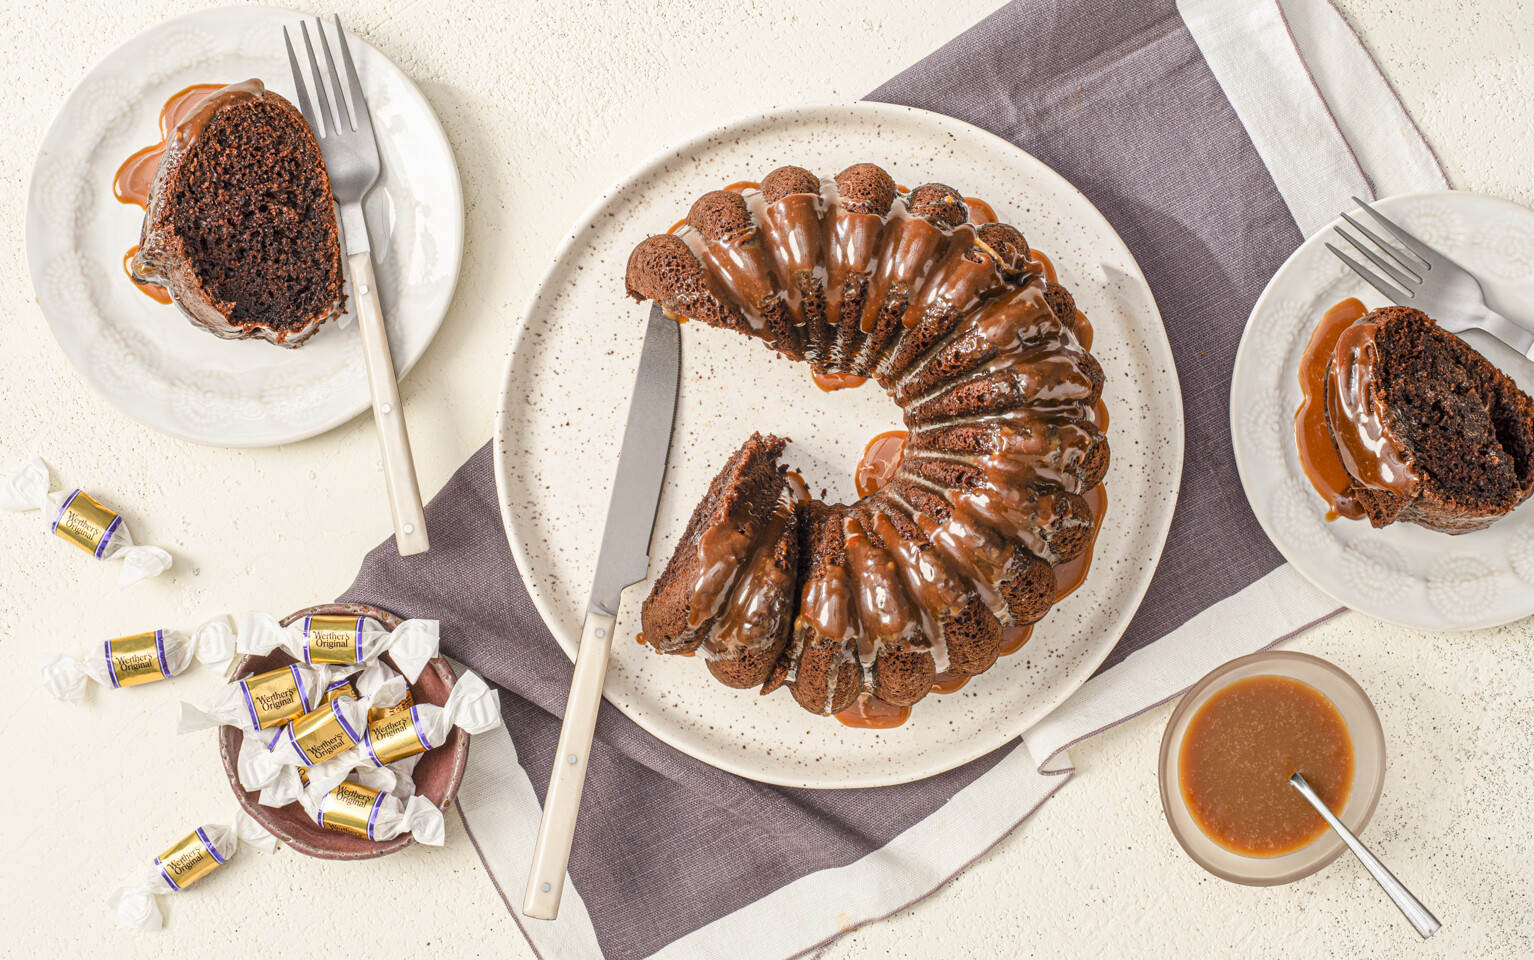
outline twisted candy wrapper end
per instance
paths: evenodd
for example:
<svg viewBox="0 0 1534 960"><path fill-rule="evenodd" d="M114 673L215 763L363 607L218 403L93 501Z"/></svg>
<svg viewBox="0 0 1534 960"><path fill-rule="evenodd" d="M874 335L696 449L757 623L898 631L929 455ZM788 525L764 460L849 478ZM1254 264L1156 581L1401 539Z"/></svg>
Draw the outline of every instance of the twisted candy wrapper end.
<svg viewBox="0 0 1534 960"><path fill-rule="evenodd" d="M10 512L22 512L37 509L44 509L49 506L48 495L50 491L51 479L49 468L41 458L34 457L9 474L0 488L0 508Z"/></svg>
<svg viewBox="0 0 1534 960"><path fill-rule="evenodd" d="M425 795L415 794L408 802L405 807L401 832L410 832L418 843L434 846L442 846L445 840L445 823L441 810Z"/></svg>
<svg viewBox="0 0 1534 960"><path fill-rule="evenodd" d="M415 683L428 662L438 654L439 644L439 621L434 619L411 619L403 622L392 632L387 649L395 664L410 683Z"/></svg>
<svg viewBox="0 0 1534 960"><path fill-rule="evenodd" d="M465 670L457 680L444 706L444 716L448 726L460 726L473 736L484 733L501 723L499 691L491 688L478 674L471 670Z"/></svg>
<svg viewBox="0 0 1534 960"><path fill-rule="evenodd" d="M219 615L202 624L194 630L191 638L197 659L203 664L225 666L234 658L236 651L236 640L233 626L228 615Z"/></svg>
<svg viewBox="0 0 1534 960"><path fill-rule="evenodd" d="M263 657L284 644L285 636L284 630L277 618L262 612L248 612L239 617L237 628L237 651L241 654L252 654Z"/></svg>
<svg viewBox="0 0 1534 960"><path fill-rule="evenodd" d="M60 654L54 656L45 662L42 668L43 684L48 693L58 700L74 703L80 701L84 697L89 677L81 663L73 658Z"/></svg>
<svg viewBox="0 0 1534 960"><path fill-rule="evenodd" d="M144 884L119 888L110 892L104 901L124 925L146 931L157 931L163 927L163 918L156 899L158 895L177 892L157 866ZM237 808L231 825L208 825L199 829L214 850L220 863L225 862L236 853L241 843L267 853L275 850L278 839L242 810Z"/></svg>
<svg viewBox="0 0 1534 960"><path fill-rule="evenodd" d="M118 584L121 589L145 579L157 576L170 568L173 564L173 558L169 552L157 546L133 545L125 527L121 527L114 536L125 543L125 548L116 554L122 559L122 565L119 572ZM110 551L106 557L112 556Z"/></svg>

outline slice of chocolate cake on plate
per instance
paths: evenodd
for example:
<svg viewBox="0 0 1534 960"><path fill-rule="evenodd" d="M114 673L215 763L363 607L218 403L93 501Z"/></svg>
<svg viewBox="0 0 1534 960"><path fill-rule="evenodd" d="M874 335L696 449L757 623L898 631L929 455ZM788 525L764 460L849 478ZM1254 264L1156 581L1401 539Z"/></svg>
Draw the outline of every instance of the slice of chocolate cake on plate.
<svg viewBox="0 0 1534 960"><path fill-rule="evenodd" d="M262 339L286 347L300 346L327 320L340 315L344 302L340 239L329 179L315 136L299 111L256 79L228 86L207 97L172 133L151 185L139 249L129 267L136 282L162 286L193 323L225 339Z"/></svg>

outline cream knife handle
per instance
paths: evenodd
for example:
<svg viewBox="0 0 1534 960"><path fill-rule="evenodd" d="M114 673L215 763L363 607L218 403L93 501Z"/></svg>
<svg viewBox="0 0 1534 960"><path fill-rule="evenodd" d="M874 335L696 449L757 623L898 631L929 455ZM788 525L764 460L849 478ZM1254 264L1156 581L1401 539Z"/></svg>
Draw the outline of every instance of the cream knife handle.
<svg viewBox="0 0 1534 960"><path fill-rule="evenodd" d="M589 610L583 626L582 635L535 848L522 910L529 917L548 920L557 918L582 792L613 638L615 617Z"/></svg>
<svg viewBox="0 0 1534 960"><path fill-rule="evenodd" d="M365 251L349 256L349 265L357 308L356 313L364 351L375 422L378 432L398 551L402 556L427 552L429 545L422 502L372 264L370 253Z"/></svg>

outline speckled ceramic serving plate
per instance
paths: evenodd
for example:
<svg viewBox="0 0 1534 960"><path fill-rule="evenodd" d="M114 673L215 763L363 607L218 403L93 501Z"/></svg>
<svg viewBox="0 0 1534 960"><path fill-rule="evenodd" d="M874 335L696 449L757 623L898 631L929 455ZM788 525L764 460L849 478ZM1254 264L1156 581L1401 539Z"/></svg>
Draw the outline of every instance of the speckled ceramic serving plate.
<svg viewBox="0 0 1534 960"><path fill-rule="evenodd" d="M37 302L62 350L85 381L127 415L155 429L195 443L250 448L297 441L340 425L371 407L359 332L349 317L325 323L303 347L291 350L256 340L226 341L192 325L176 307L159 303L136 288L123 269L124 254L139 241L144 210L114 198L113 179L120 164L134 151L159 141L158 115L169 96L194 84L239 82L254 77L283 97L293 98L293 83L283 44L282 27L295 28L304 15L268 6L202 10L164 21L134 36L95 66L62 103L40 146L29 186L26 214L26 255ZM365 39L348 35L377 134L383 170L365 205L392 355L401 378L413 367L435 335L452 299L463 250L463 200L451 147L429 103L406 75Z"/></svg>
<svg viewBox="0 0 1534 960"><path fill-rule="evenodd" d="M1485 530L1453 537L1403 522L1376 531L1366 521L1326 520L1327 506L1302 472L1294 440L1293 417L1301 402L1297 368L1312 331L1328 307L1353 296L1372 309L1387 303L1324 248L1328 239L1341 246L1330 227L1313 235L1279 269L1254 307L1237 354L1231 394L1231 423L1238 469L1250 504L1270 539L1298 571L1341 603L1383 621L1417 629L1451 631L1495 626L1534 614L1534 504L1526 503ZM1534 319L1534 211L1498 198L1456 191L1393 196L1377 203L1378 209L1477 275L1509 316ZM1530 392L1534 392L1534 365L1489 335L1470 330L1463 338Z"/></svg>
<svg viewBox="0 0 1534 960"><path fill-rule="evenodd" d="M779 109L726 122L653 157L602 195L564 240L524 312L506 370L497 421L496 470L504 524L528 590L555 637L573 658L593 570L648 308L624 297L623 269L633 245L679 220L700 193L792 163L829 177L854 162L875 160L905 185L937 180L986 200L1051 258L1096 329L1094 352L1106 370L1113 463L1106 480L1110 503L1087 585L1052 610L1026 646L956 693L923 699L906 725L892 730L853 729L802 710L784 690L767 697L717 684L699 659L660 655L635 642L648 581L625 593L605 694L610 701L661 740L705 762L753 779L807 788L860 787L906 782L942 772L1001 746L1042 718L1085 681L1111 650L1139 603L1159 557L1176 499L1182 454L1181 402L1173 360L1151 293L1126 246L1087 199L1042 163L995 136L950 118L896 105L856 103ZM782 360L754 340L694 323L683 326L683 373L670 462L651 547L651 577L663 569L697 500L731 452L756 428L791 438L784 460L833 500L855 500L852 471L868 439L900 425L897 406L874 384L827 395L812 384L807 366Z"/></svg>

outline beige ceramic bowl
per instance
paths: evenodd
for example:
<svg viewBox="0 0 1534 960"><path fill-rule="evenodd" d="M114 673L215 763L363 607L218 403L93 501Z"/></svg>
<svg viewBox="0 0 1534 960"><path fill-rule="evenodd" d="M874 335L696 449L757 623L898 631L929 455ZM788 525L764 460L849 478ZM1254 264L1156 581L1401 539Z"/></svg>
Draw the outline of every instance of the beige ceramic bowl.
<svg viewBox="0 0 1534 960"><path fill-rule="evenodd" d="M1231 683L1251 677L1276 675L1299 680L1322 692L1340 712L1352 737L1355 757L1353 785L1339 819L1356 834L1362 834L1377 805L1384 781L1385 745L1379 718L1365 692L1353 679L1331 663L1303 653L1287 651L1267 651L1235 659L1212 671L1190 689L1170 718L1162 740L1159 762L1160 792L1165 815L1172 832L1189 856L1212 874L1233 882L1251 885L1279 885L1311 875L1335 859L1346 848L1340 838L1330 830L1300 850L1274 857L1257 857L1235 853L1217 844L1201 830L1187 807L1181 790L1178 765L1183 738L1194 715L1211 696Z"/></svg>

